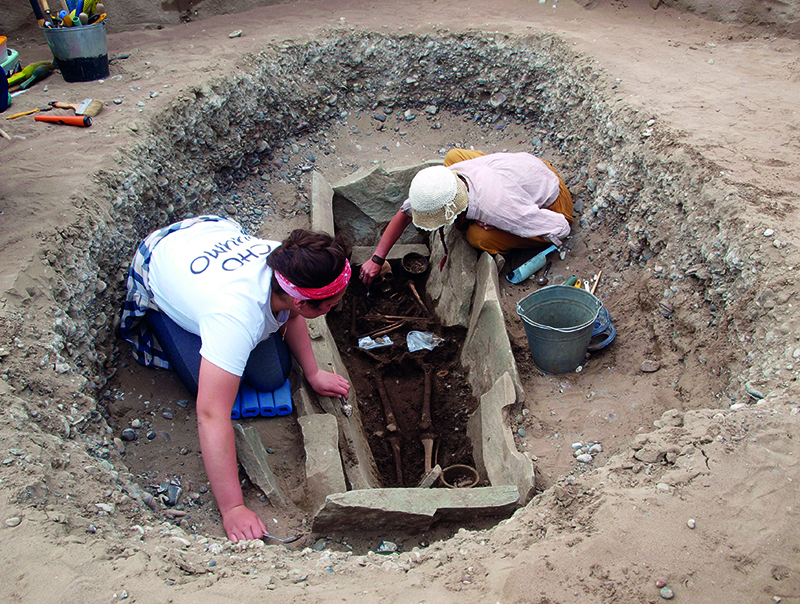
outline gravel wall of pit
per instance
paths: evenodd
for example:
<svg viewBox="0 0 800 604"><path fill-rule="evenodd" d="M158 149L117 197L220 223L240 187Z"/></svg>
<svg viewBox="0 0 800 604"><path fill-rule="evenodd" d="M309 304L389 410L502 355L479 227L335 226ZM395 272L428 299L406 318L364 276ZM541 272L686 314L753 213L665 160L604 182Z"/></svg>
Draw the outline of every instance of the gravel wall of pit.
<svg viewBox="0 0 800 604"><path fill-rule="evenodd" d="M483 34L416 36L341 31L311 43L278 45L246 58L251 73L200 83L149 124L140 145L122 150L117 168L100 173L97 198L88 199L85 223L66 226L47 248L57 275L53 291L54 335L42 343L75 402L72 408L46 407L46 431L73 439L78 433L92 455L119 465L110 431L102 420L103 387L117 360L115 335L124 288L124 275L134 247L150 230L192 215L223 212L229 203L237 207L236 219L254 230L264 209L229 194L231 185L273 161L286 140L325 129L351 111L377 113L384 107L422 112L431 107L497 129L521 123L532 133L526 152L556 151L573 162L562 173L574 192L583 228L608 230L608 245L619 268L644 266L655 257L660 268L654 291L673 307L674 332L663 337L685 352L686 362L704 364L720 378L720 390L741 391L746 381L774 373L789 349L782 343L795 326L787 305L770 297L767 277L784 263L785 251L754 236L742 237L743 232L755 233L752 215L759 212L759 192L736 189L717 179L719 170L660 126L657 117L614 102L613 85L591 59L575 55L557 36L545 34L516 38ZM285 165L282 178L299 185L307 166ZM30 375L16 375L18 382L37 383L33 366ZM134 497L137 489L122 479L123 491Z"/></svg>

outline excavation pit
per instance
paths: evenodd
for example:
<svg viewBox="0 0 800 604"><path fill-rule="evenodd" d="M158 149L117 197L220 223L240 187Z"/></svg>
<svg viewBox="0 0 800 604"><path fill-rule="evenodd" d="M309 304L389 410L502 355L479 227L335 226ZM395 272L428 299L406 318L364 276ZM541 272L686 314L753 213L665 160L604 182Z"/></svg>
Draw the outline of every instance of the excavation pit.
<svg viewBox="0 0 800 604"><path fill-rule="evenodd" d="M484 151L527 150L552 161L574 192L578 215L567 259L549 274L554 283L576 273L590 279L601 267L605 275L598 292L615 318L619 337L608 350L591 356L579 375L543 376L532 366L521 326L513 319L513 305L535 285L500 286L481 292L481 300L496 298L501 314L491 308L474 316L476 324L492 323L507 331L520 374L501 383L499 414L517 453L536 464L543 489L569 474L596 467L669 409L686 409L742 401L744 386L731 364L736 344L714 330L728 303L749 288L749 278L722 249L727 244L694 237L700 226L718 218L708 211L714 192L703 188L705 174L699 165L672 173L650 137L646 155L637 134L646 118L624 108L610 108L592 87L593 69L546 36L498 41L491 37L398 37L361 34L301 45L287 44L280 53L265 52L246 79L200 86L159 120L159 136L152 137L119 179L110 181L120 250L102 261L101 273L120 295L122 283L116 275L140 238L158 226L197 213L230 213L255 235L279 237L295 226L308 226L314 173L334 183L377 161L388 168L439 160L451 146L474 147ZM107 372L120 368L98 399L116 436L137 417L145 428L135 441L127 442L120 461L128 466L141 490L153 492L179 477L184 495L182 527L219 536L213 500L206 488L191 403L172 374L136 368L123 344L119 353L98 354L81 340L81 331L64 330L65 339L88 367L106 360ZM298 505L289 512L273 510L257 488L246 489L247 501L289 532L303 529L315 511L304 495L302 433L294 418L258 421L258 429L286 493ZM444 306L445 322L468 331L472 320L474 283L484 288L496 270L495 260L471 256L480 275L469 285L455 274L447 286L459 293ZM397 205L388 204L371 220L352 220L334 205L334 218L354 228L353 239L369 246ZM604 452L589 467L575 463L569 444L602 441ZM476 400L490 391L497 381L469 368L464 375ZM663 369L644 380L638 366L656 358ZM494 352L481 342L472 342L479 351ZM505 261L515 266L524 259L512 255ZM476 466L491 464L492 459L472 459ZM119 308L112 306L101 310L113 317ZM683 202L691 191L694 206ZM441 301L442 290L430 295Z"/></svg>

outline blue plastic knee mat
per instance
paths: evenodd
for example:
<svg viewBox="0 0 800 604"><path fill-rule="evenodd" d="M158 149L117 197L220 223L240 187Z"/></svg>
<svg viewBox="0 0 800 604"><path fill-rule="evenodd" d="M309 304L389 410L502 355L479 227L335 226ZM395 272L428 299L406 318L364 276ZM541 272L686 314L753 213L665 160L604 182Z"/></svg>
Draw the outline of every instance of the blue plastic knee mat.
<svg viewBox="0 0 800 604"><path fill-rule="evenodd" d="M234 403L231 414L231 419L249 418L258 416L269 417L289 415L293 411L289 380L287 379L281 387L272 392L258 392L249 385L242 383Z"/></svg>

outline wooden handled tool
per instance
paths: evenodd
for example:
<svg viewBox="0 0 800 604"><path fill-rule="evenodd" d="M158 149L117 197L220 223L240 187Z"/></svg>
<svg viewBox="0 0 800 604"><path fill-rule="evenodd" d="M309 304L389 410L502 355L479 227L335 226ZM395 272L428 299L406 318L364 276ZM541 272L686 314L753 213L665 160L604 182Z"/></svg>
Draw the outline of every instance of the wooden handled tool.
<svg viewBox="0 0 800 604"><path fill-rule="evenodd" d="M86 115L90 117L95 117L103 110L103 101L86 98L79 104L74 104L61 101L53 101L48 104L52 107L75 110L76 115Z"/></svg>

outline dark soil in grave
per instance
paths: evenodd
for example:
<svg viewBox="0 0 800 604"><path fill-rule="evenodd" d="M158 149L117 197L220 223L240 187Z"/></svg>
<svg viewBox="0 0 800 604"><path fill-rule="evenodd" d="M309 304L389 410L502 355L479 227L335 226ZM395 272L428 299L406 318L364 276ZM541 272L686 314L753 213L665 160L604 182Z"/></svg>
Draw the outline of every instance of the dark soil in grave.
<svg viewBox="0 0 800 604"><path fill-rule="evenodd" d="M473 466L472 445L466 434L467 421L479 402L472 396L465 372L460 364L460 351L467 331L462 328L444 328L433 318L427 316L408 284L412 282L421 299L425 301L424 276L411 280L403 274L398 260L391 281L384 281L386 288L375 282L369 290L359 280L353 280L343 300L341 310L328 316L328 322L352 381L352 387L357 392L362 420L384 487L416 487L425 474L425 453L422 441L423 435L435 435L431 465L439 464L443 468L457 464ZM444 340L431 350L410 351L405 339L410 331L429 332ZM393 326L386 334L393 343L389 346L367 349L359 348L358 339ZM430 428L421 427L426 371L431 375ZM402 464L402 481L397 476L392 440L399 433ZM380 386L381 382L396 422L396 431L390 431ZM397 326L398 321L387 317L410 317ZM434 308L429 302L424 302L427 308Z"/></svg>

